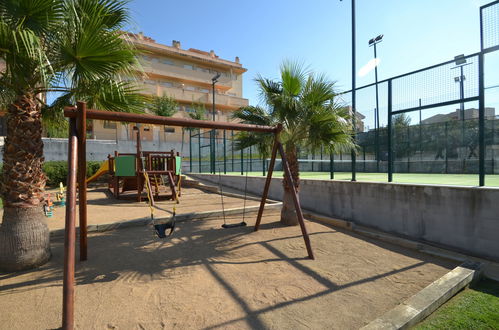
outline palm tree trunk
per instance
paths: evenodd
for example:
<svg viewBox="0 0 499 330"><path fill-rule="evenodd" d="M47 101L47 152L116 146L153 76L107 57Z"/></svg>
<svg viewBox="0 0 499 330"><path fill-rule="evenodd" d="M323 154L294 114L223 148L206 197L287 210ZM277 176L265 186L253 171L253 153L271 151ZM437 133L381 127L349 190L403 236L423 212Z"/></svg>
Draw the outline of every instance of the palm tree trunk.
<svg viewBox="0 0 499 330"><path fill-rule="evenodd" d="M280 222L285 225L297 225L299 224L294 204L292 193L292 187L289 181L284 176L283 185L284 189L283 202L283 206L281 212L281 217ZM287 144L285 147L285 150L293 181L298 192L299 186L299 166L297 156L297 151L295 146L291 144Z"/></svg>
<svg viewBox="0 0 499 330"><path fill-rule="evenodd" d="M42 170L43 160L43 150L41 116L40 106L33 94L26 93L17 97L16 101L8 107L7 122L7 136L5 142L3 158L3 170L1 184L1 191L4 204L3 220L0 226L0 269L4 271L15 271L37 267L50 259L49 232L43 212L43 197L46 178Z"/></svg>

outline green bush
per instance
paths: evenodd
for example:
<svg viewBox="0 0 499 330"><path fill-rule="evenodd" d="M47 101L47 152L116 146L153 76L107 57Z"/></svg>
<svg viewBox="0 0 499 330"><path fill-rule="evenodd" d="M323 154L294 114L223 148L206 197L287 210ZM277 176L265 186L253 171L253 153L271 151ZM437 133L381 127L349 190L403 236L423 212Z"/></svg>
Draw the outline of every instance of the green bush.
<svg viewBox="0 0 499 330"><path fill-rule="evenodd" d="M43 166L43 170L47 177L47 187L58 187L61 181L66 187L68 174L67 161L46 161ZM95 174L100 167L103 162L93 161L87 161L87 178ZM0 163L0 176L2 173L3 163Z"/></svg>
<svg viewBox="0 0 499 330"><path fill-rule="evenodd" d="M47 187L58 187L61 181L66 187L67 182L68 172L67 161L49 161L44 163L43 169L47 177ZM96 173L102 162L93 161L89 161L86 166L87 168L87 178Z"/></svg>

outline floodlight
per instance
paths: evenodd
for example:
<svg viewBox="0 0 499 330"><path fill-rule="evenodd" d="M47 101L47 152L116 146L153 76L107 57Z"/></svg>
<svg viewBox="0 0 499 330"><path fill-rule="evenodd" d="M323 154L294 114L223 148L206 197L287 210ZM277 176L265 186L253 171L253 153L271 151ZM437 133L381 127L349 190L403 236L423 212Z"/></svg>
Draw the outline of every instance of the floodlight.
<svg viewBox="0 0 499 330"><path fill-rule="evenodd" d="M455 64L457 65L461 65L466 63L467 62L465 57L464 54L459 55L455 56Z"/></svg>
<svg viewBox="0 0 499 330"><path fill-rule="evenodd" d="M217 74L212 78L212 82L214 83L220 78L221 74L217 72Z"/></svg>

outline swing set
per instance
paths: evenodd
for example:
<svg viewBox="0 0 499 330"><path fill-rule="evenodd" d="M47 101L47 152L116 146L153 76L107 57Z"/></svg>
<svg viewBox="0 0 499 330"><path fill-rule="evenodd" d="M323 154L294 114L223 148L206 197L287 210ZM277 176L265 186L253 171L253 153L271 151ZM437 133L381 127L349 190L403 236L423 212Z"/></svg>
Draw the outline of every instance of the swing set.
<svg viewBox="0 0 499 330"><path fill-rule="evenodd" d="M285 177L292 188L292 196L297 216L309 258L314 259L309 237L306 229L297 191L295 187L284 149L279 137L282 130L282 125L273 126L250 125L246 124L177 118L138 114L87 109L85 102L77 102L76 107L66 107L63 114L69 119L68 156L68 178L65 223L64 255L62 329L74 329L75 272L76 228L75 224L76 218L77 186L78 188L79 234L80 242L80 261L87 260L87 193L86 170L86 123L87 119L174 126L197 128L231 130L266 133L273 134L274 138L270 163L255 224L254 231L258 231L266 202L276 158L278 151L281 157Z"/></svg>

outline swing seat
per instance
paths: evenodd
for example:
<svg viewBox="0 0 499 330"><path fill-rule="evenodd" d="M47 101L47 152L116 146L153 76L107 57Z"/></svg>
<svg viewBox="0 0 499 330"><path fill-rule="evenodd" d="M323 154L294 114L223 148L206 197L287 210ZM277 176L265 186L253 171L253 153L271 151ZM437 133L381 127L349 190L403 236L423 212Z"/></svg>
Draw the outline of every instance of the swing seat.
<svg viewBox="0 0 499 330"><path fill-rule="evenodd" d="M227 224L223 224L222 227L223 228L225 229L239 227L243 227L247 225L247 223L243 221L239 223Z"/></svg>
<svg viewBox="0 0 499 330"><path fill-rule="evenodd" d="M171 219L164 223L154 224L154 227L156 235L160 238L167 238L165 237L170 236L173 234L175 227L175 220L173 219ZM166 230L169 229L170 229L170 231L168 235L166 235Z"/></svg>

